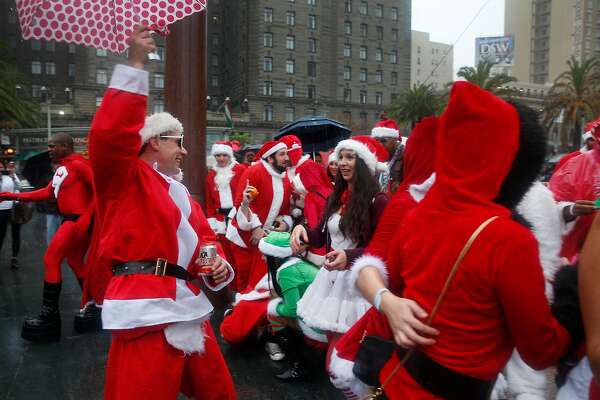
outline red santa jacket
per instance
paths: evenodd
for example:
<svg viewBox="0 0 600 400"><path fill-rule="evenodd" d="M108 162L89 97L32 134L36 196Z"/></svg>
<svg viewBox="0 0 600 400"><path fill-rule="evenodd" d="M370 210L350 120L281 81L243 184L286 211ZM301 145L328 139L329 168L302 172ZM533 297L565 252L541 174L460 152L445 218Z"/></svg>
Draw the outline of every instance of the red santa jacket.
<svg viewBox="0 0 600 400"><path fill-rule="evenodd" d="M505 365L515 347L527 363L535 368L544 368L554 364L567 350L570 340L569 334L552 316L544 291L544 279L540 265L537 242L529 230L512 220L510 211L494 202L511 166L519 144L519 120L515 109L504 101L466 82L458 82L453 87L447 109L441 118L437 146L445 150L436 154L436 182L423 200L404 218L392 242L399 245L398 250L390 253L386 261L390 278L404 287L403 296L414 300L426 310L432 310L457 256L474 230L484 221L493 216L500 217L482 232L460 266L432 324L440 332L435 344L419 349L434 361L462 374L491 381ZM427 399L436 398L422 388L402 369L386 388L388 398ZM382 373L381 379L385 380L399 360L394 356Z"/></svg>
<svg viewBox="0 0 600 400"><path fill-rule="evenodd" d="M15 194L11 197L26 201L44 201L56 199L60 214L65 215L82 215L89 211L92 202L93 194L92 171L88 161L79 154L74 153L59 160L59 166L55 172L51 182L44 188L35 191Z"/></svg>
<svg viewBox="0 0 600 400"><path fill-rule="evenodd" d="M250 244L251 230L260 227L267 230L271 230L276 219L281 216L290 229L293 223L290 214L290 205L291 185L284 173L277 173L265 160L260 160L246 169L239 181L236 192L234 205L237 211L227 229L227 239L240 247L247 248ZM243 193L247 184L255 187L258 191L258 196L250 203L251 217L248 221L240 209L243 198Z"/></svg>
<svg viewBox="0 0 600 400"><path fill-rule="evenodd" d="M229 209L233 208L234 194L241 176L247 167L245 165L235 162L226 167L222 168L216 166L209 170L205 182L205 196L206 216L211 227L215 233L225 235L226 231L225 215L219 212L219 209Z"/></svg>
<svg viewBox="0 0 600 400"><path fill-rule="evenodd" d="M95 237L101 245L97 246L97 256L107 263L97 267L106 268L128 261L165 259L186 269L193 275L197 272L195 262L200 245L207 243L214 243L216 239L199 205L192 200L184 185L160 173L137 157L142 145L139 131L143 127L147 108L148 72L117 64L109 87L93 120L89 138L89 151L96 192L96 216L102 229ZM125 329L158 326L173 322L198 320L207 317L213 308L205 294L193 283L171 277L138 274L112 277L106 290L102 315L104 327L108 329ZM212 289L219 290L233 279L231 268L228 282L215 286L209 279L204 282Z"/></svg>

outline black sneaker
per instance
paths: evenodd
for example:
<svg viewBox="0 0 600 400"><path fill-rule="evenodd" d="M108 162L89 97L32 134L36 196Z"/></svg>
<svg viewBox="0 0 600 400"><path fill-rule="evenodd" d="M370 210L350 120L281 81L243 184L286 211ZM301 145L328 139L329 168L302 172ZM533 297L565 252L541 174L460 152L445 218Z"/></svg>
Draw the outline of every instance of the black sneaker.
<svg viewBox="0 0 600 400"><path fill-rule="evenodd" d="M310 375L308 371L301 363L296 361L292 363L289 369L279 374L275 375L276 378L283 381L288 382L304 381L308 379Z"/></svg>

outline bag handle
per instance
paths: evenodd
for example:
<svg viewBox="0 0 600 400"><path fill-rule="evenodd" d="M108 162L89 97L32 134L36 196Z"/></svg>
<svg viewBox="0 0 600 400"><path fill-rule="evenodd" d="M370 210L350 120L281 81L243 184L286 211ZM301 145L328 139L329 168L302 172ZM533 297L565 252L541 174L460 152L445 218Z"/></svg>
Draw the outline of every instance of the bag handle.
<svg viewBox="0 0 600 400"><path fill-rule="evenodd" d="M429 326L437 313L453 279L460 265L476 239L487 226L495 220L498 219L498 216L494 216L483 222L472 234L459 254L451 270L432 310L426 323ZM385 387L402 367L414 352L414 348L411 348L405 355L391 373L386 379L381 386L376 389L374 393L365 397L364 400L372 400L380 398L383 395Z"/></svg>

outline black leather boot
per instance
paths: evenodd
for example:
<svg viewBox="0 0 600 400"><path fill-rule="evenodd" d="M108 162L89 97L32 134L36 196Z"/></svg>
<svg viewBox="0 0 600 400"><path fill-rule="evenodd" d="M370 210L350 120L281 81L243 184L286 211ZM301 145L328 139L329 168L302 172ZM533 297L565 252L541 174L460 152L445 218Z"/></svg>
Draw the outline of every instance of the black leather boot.
<svg viewBox="0 0 600 400"><path fill-rule="evenodd" d="M75 315L74 320L74 330L79 333L90 333L97 332L102 330L101 309L94 303L89 303Z"/></svg>
<svg viewBox="0 0 600 400"><path fill-rule="evenodd" d="M26 318L23 323L21 337L24 339L32 341L56 341L60 339L61 329L61 322L59 310L59 302L61 287L61 283L52 283L44 282L43 297L43 302L41 310L39 314L36 318Z"/></svg>
<svg viewBox="0 0 600 400"><path fill-rule="evenodd" d="M302 333L289 328L287 328L277 333L284 338L286 356L289 361L289 368L281 373L274 376L278 379L287 382L303 381L308 380L311 375L305 357L306 345Z"/></svg>

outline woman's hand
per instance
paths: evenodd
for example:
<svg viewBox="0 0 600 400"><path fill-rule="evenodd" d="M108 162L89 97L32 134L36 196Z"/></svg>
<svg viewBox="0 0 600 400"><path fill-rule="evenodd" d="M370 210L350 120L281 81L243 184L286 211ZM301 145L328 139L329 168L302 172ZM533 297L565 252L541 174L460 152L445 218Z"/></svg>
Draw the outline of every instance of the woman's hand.
<svg viewBox="0 0 600 400"><path fill-rule="evenodd" d="M290 244L293 254L298 254L306 250L308 241L308 236L305 227L301 225L297 225L293 230L290 237Z"/></svg>
<svg viewBox="0 0 600 400"><path fill-rule="evenodd" d="M326 254L326 260L323 265L326 269L331 270L343 270L347 268L347 256L345 250L334 250Z"/></svg>
<svg viewBox="0 0 600 400"><path fill-rule="evenodd" d="M434 344L435 340L430 337L439 335L439 331L421 322L428 315L417 303L412 300L395 296L390 291L382 294L380 310L386 315L394 336L396 343L402 347L409 348L419 345L425 346Z"/></svg>

